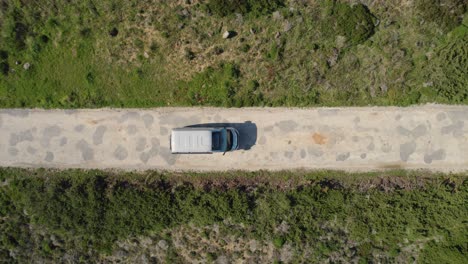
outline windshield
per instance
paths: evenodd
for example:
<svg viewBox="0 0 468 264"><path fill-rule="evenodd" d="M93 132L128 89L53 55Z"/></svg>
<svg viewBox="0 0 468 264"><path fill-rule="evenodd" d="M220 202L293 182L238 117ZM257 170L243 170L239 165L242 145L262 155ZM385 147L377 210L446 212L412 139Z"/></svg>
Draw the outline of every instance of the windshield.
<svg viewBox="0 0 468 264"><path fill-rule="evenodd" d="M233 138L232 131L228 130L227 133L227 150L231 150L232 148L232 142L233 144L232 140Z"/></svg>
<svg viewBox="0 0 468 264"><path fill-rule="evenodd" d="M230 134L226 129L222 129L218 131L213 131L212 136L212 149L213 151L217 151L224 152L228 150L228 140L231 141L228 135Z"/></svg>

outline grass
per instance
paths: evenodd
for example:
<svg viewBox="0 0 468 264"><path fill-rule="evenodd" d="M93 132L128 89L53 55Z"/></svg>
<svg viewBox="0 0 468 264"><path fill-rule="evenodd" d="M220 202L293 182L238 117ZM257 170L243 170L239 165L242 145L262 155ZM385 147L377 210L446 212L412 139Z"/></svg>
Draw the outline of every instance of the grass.
<svg viewBox="0 0 468 264"><path fill-rule="evenodd" d="M222 256L232 261L237 260L299 262L341 261L350 262L403 261L464 263L468 249L466 245L466 222L468 211L465 205L468 194L466 175L431 174L423 171L397 171L351 174L337 171L295 172L275 172L177 173L159 172L129 173L71 170L62 171L13 169L1 168L0 173L0 204L1 228L0 253L3 260L26 262L31 260L56 261L91 261L106 260L135 261L152 256L154 261L186 262L192 260L212 260ZM269 259L265 259L266 251L271 251Z"/></svg>
<svg viewBox="0 0 468 264"><path fill-rule="evenodd" d="M315 106L406 105L431 102L454 104L467 104L467 78L466 21L467 1L452 0L446 1L416 0L412 6L400 0L378 1L367 6L344 0L339 1L323 0L300 3L296 1L172 1L168 3L157 1L95 1L91 0L74 2L40 0L30 4L14 0L2 4L0 11L0 107L89 108L108 106L117 107L139 107L209 105L234 107L249 106ZM237 35L229 39L222 39L225 30L234 31ZM25 63L31 66L26 71Z"/></svg>

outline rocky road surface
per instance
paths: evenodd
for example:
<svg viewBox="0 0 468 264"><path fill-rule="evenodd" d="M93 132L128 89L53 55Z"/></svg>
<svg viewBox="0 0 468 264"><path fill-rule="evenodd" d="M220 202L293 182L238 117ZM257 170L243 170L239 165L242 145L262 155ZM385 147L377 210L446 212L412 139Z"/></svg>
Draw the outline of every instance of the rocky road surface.
<svg viewBox="0 0 468 264"><path fill-rule="evenodd" d="M387 107L337 108L230 108L158 108L152 109L38 110L0 109L0 166L70 168L117 168L131 170L159 169L172 170L241 170L320 169L369 170L391 168L429 169L435 171L468 171L468 106L427 105L407 108ZM232 153L220 154L176 155L170 153L169 136L172 128L201 124L212 125L232 125L240 131L241 149Z"/></svg>

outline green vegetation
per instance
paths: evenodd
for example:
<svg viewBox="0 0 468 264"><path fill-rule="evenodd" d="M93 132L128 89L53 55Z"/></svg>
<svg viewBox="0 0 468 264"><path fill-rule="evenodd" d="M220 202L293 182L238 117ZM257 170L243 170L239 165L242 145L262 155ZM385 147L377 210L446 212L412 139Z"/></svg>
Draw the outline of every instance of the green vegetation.
<svg viewBox="0 0 468 264"><path fill-rule="evenodd" d="M325 0L311 1L257 0L137 1L114 0L110 1L57 1L39 0L32 3L16 0L4 2L0 7L0 107L43 107L47 108L184 106L191 105L238 106L339 106L362 105L406 105L430 102L468 104L466 31L468 26L466 22L467 0L416 0L410 6L399 0L381 1L366 5L346 0ZM233 32L226 40L222 36L225 31Z"/></svg>
<svg viewBox="0 0 468 264"><path fill-rule="evenodd" d="M468 48L466 44L468 41L468 27L462 26L452 32L449 36L446 44L441 46L436 52L437 56L426 68L428 78L432 79L435 90L427 89L427 93L435 93L443 102L450 103L448 102L462 103L468 101L468 80L467 76L468 70Z"/></svg>
<svg viewBox="0 0 468 264"><path fill-rule="evenodd" d="M188 102L191 105L198 105L213 104L221 106L231 106L238 86L237 84L240 73L236 65L228 64L223 64L218 69L208 68L203 72L194 76L192 80L184 85L185 89L178 90L181 97L187 96Z"/></svg>
<svg viewBox="0 0 468 264"><path fill-rule="evenodd" d="M458 26L462 20L463 16L467 11L467 2L464 0L420 0L416 2L416 10L419 15L423 18L423 22L434 23L439 25L443 30L448 31Z"/></svg>
<svg viewBox="0 0 468 264"><path fill-rule="evenodd" d="M325 9L325 19L322 20L321 30L324 35L330 38L331 36L331 41L335 41L336 37L343 36L347 40L349 45L354 45L362 43L374 34L374 23L372 15L368 9L363 5L359 4L352 6L346 4L332 1L334 2L325 2L329 4Z"/></svg>
<svg viewBox="0 0 468 264"><path fill-rule="evenodd" d="M209 0L207 4L208 9L215 14L219 16L226 16L231 15L236 13L243 14L252 14L257 17L261 15L265 15L270 13L281 7L284 7L284 0Z"/></svg>
<svg viewBox="0 0 468 264"><path fill-rule="evenodd" d="M79 261L116 260L133 262L151 258L155 261L185 262L189 260L214 260L223 257L233 261L237 259L266 262L282 261L287 262L298 261L389 262L402 261L463 263L468 252L466 241L468 212L466 201L468 197L468 178L464 175L448 175L398 171L381 173L352 174L331 171L315 172L246 172L173 174L164 172L124 173L73 170L59 171L11 169L0 169L0 258L8 261L27 262L31 260Z"/></svg>

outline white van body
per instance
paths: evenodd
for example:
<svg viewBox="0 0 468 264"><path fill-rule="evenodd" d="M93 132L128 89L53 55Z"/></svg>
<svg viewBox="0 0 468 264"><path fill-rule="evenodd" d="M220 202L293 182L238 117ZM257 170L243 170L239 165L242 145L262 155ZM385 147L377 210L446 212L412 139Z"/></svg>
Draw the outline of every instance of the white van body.
<svg viewBox="0 0 468 264"><path fill-rule="evenodd" d="M238 132L235 128L227 127L209 127L205 128L201 127L187 127L183 128L178 128L172 129L170 140L170 147L173 154L203 153L224 152L234 150L238 148Z"/></svg>

